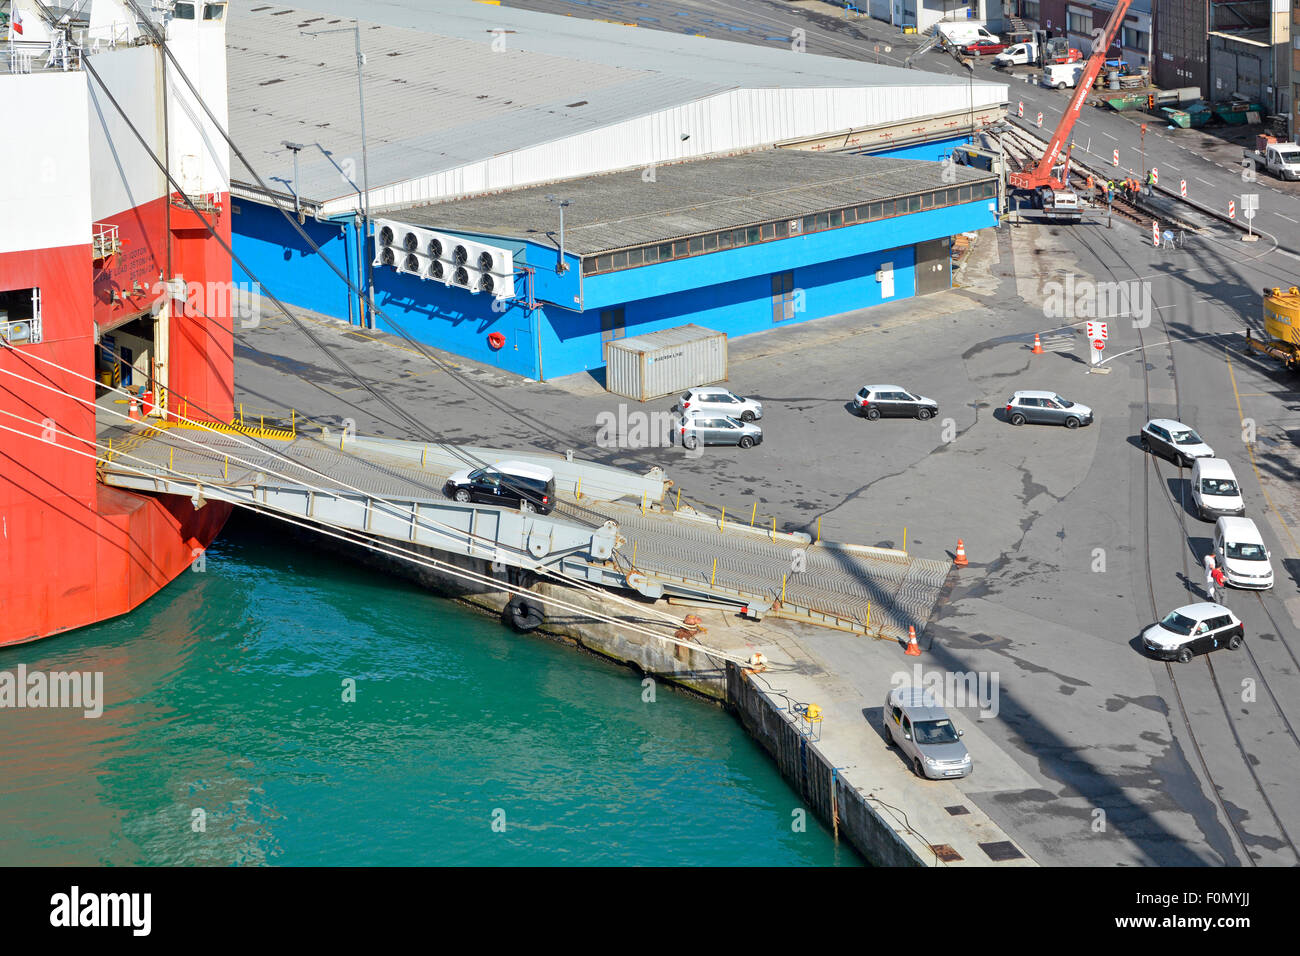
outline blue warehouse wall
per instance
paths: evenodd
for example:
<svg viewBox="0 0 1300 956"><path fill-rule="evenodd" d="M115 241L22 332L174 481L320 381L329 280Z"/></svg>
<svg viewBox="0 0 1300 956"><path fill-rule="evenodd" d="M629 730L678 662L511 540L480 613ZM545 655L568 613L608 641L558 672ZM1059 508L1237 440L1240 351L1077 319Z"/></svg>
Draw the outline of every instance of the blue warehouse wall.
<svg viewBox="0 0 1300 956"><path fill-rule="evenodd" d="M871 306L885 301L875 272L888 261L893 264L894 292L888 301L910 297L915 294L914 251L909 246L809 264L784 271L792 272L795 315L790 319L774 323L771 273L689 288L683 291L622 302L627 338L693 322L735 337ZM553 377L604 366L599 310L578 314L548 310L542 328L546 376Z"/></svg>
<svg viewBox="0 0 1300 956"><path fill-rule="evenodd" d="M398 326L413 338L433 346L512 373L532 378L538 378L538 355L535 331L537 321L519 301L499 299L484 293L475 294L383 267L374 269L375 304L387 317L376 317L376 328L397 334ZM487 338L493 333L499 333L506 339L502 349L493 349ZM516 290L521 299L525 291L517 278Z"/></svg>
<svg viewBox="0 0 1300 956"><path fill-rule="evenodd" d="M860 155L885 156L895 158L940 161L949 156L954 148L971 143L971 136L964 135L900 148L862 151Z"/></svg>
<svg viewBox="0 0 1300 956"><path fill-rule="evenodd" d="M288 303L336 317L357 322L359 318L345 283L329 268L275 208L243 199L231 200L239 211L232 215L232 245L235 252L262 283L265 290ZM357 282L356 234L350 223L324 223L308 218L302 227L320 247L323 253L343 271L353 283ZM249 282L252 278L236 264L233 268L233 281Z"/></svg>

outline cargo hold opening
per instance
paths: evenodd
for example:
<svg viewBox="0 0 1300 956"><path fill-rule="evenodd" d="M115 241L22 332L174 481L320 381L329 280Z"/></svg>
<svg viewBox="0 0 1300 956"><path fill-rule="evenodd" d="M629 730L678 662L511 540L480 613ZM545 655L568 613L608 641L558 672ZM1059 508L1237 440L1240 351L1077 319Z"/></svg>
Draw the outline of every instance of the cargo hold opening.
<svg viewBox="0 0 1300 956"><path fill-rule="evenodd" d="M97 418L99 427L112 426L122 427L127 424L120 414L132 414L131 405L134 399L140 419L161 417L166 402L165 373L165 315L144 314L101 334L95 349L96 402L99 407Z"/></svg>

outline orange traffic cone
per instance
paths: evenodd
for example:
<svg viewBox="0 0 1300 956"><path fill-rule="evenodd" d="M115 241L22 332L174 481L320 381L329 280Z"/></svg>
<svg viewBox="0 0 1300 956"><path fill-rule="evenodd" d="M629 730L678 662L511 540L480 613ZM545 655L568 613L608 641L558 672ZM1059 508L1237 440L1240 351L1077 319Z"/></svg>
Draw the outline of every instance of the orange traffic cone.
<svg viewBox="0 0 1300 956"><path fill-rule="evenodd" d="M133 395L129 399L128 414L128 418L132 420L141 420L140 405L138 399Z"/></svg>
<svg viewBox="0 0 1300 956"><path fill-rule="evenodd" d="M1039 334L1035 333L1033 349L1032 350L1032 354L1044 354L1044 351L1041 345Z"/></svg>
<svg viewBox="0 0 1300 956"><path fill-rule="evenodd" d="M916 635L914 626L909 626L909 640L905 652L905 656L921 656L921 650Z"/></svg>
<svg viewBox="0 0 1300 956"><path fill-rule="evenodd" d="M954 561L954 565L960 567L968 566L968 560L965 552L963 540L959 538L956 549Z"/></svg>

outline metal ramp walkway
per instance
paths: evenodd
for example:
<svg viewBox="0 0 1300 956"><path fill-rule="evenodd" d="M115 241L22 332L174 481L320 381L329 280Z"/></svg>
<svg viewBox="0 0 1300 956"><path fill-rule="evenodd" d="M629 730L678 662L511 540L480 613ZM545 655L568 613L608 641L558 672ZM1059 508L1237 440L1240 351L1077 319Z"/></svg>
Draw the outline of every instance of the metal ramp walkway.
<svg viewBox="0 0 1300 956"><path fill-rule="evenodd" d="M101 440L113 444L98 465L104 483L130 490L180 495L196 501L218 500L293 517L297 520L522 568L544 567L578 581L636 591L649 598L671 597L741 606L755 618L766 614L878 636L905 637L910 625L921 631L952 567L949 562L915 559L899 551L810 541L808 534L767 531L712 519L689 508L664 510L671 484L659 467L642 474L557 455L466 446L458 450L387 439L259 435L253 448L245 437L170 424L140 425L101 431ZM494 505L456 503L441 492L449 474L467 466L466 458L476 461L526 460L550 467L555 472L559 505L546 517Z"/></svg>

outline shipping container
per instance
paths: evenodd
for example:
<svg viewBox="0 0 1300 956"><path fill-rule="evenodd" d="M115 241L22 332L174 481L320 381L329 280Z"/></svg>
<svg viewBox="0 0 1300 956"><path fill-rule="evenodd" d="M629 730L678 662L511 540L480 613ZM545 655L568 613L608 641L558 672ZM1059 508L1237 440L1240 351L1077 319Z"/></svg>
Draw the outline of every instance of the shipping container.
<svg viewBox="0 0 1300 956"><path fill-rule="evenodd" d="M605 343L606 387L609 392L642 402L678 394L694 387L726 381L728 375L727 334L691 324Z"/></svg>

